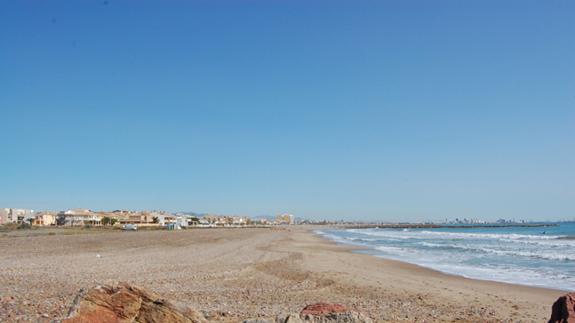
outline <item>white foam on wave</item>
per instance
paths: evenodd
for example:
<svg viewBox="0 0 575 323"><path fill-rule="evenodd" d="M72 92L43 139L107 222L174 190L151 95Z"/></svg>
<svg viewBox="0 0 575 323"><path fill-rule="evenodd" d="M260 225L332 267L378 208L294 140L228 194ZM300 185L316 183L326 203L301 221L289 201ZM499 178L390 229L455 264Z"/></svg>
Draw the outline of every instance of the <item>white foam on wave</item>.
<svg viewBox="0 0 575 323"><path fill-rule="evenodd" d="M560 240L566 236L552 235L538 235L516 234L506 234L484 233L468 233L456 232L434 231L429 231L425 230L421 231L417 231L379 230L375 231L371 229L349 229L348 232L383 237L390 237L404 239L427 239L431 237L450 239L467 239L471 238L476 239L497 239L520 240L555 240L567 242L571 240Z"/></svg>
<svg viewBox="0 0 575 323"><path fill-rule="evenodd" d="M514 256L532 258L553 260L566 261L566 260L575 261L575 250L559 250L539 249L523 250L515 248L509 249L503 249L500 244L498 249L494 246L488 246L477 244L469 245L471 244L452 244L436 243L423 241L418 243L420 245L431 248L442 249L452 249L478 252L503 256Z"/></svg>
<svg viewBox="0 0 575 323"><path fill-rule="evenodd" d="M573 256L575 257L575 240L561 239L565 236L553 235L546 236L542 235L514 234L475 233L448 232L440 231L410 231L386 230L379 230L375 231L371 229L353 229L347 231L351 233L378 238L391 241L422 240L435 240L439 241L444 240L451 242L458 240L472 240L476 241L481 240L492 242L497 241L512 243L529 244L545 246L551 248L573 248L574 252Z"/></svg>
<svg viewBox="0 0 575 323"><path fill-rule="evenodd" d="M428 257L423 253L402 248L386 247L380 247L373 248L384 253L375 255L377 256L410 263L447 273L473 279L488 280L517 284L535 286L565 290L575 290L575 277L565 275L542 270L535 270L526 268L507 266L489 266L469 265L461 263L453 263L454 258L450 255Z"/></svg>
<svg viewBox="0 0 575 323"><path fill-rule="evenodd" d="M329 239L336 241L336 242L345 243L347 239L344 238L334 234L328 233L325 232L320 230L316 230L315 233Z"/></svg>
<svg viewBox="0 0 575 323"><path fill-rule="evenodd" d="M361 244L361 242L376 241L379 239L362 238L352 237L337 236L339 235L329 233L319 230L318 230L313 231L317 234L335 241L343 243L358 242Z"/></svg>
<svg viewBox="0 0 575 323"><path fill-rule="evenodd" d="M362 243L372 249L377 256L411 263L448 273L472 278L568 290L575 290L575 275L570 265L575 259L575 244L575 240L559 239L560 235L536 235L508 233L504 234L493 233L453 232L421 230L408 231L388 229L352 229L343 231L338 240L344 243Z"/></svg>
<svg viewBox="0 0 575 323"><path fill-rule="evenodd" d="M462 276L467 278L487 280L497 281L518 284L566 290L575 290L575 277L568 277L564 275L559 275L548 272L516 267L511 268L499 267L484 267L463 265L445 264L434 264L427 267L451 274Z"/></svg>
<svg viewBox="0 0 575 323"><path fill-rule="evenodd" d="M425 257L425 253L403 248L383 246L373 248L384 253L375 255L377 256L407 262L447 273L475 279L492 280L511 283L532 285L546 287L550 287L562 289L575 289L575 277L569 278L563 275L554 275L547 272L531 270L527 268L495 266L490 267L486 266L476 266L459 263L447 262L455 259L451 256L445 255L442 257Z"/></svg>
<svg viewBox="0 0 575 323"><path fill-rule="evenodd" d="M525 244L538 245L542 246L557 247L561 248L566 247L575 247L575 241L573 240L566 240L559 238L555 239L543 240L527 240L509 239L501 238L500 241L507 242Z"/></svg>
<svg viewBox="0 0 575 323"><path fill-rule="evenodd" d="M405 248L390 246L375 246L374 249L388 253L390 253L400 255L404 255L407 253L414 250L412 250Z"/></svg>
<svg viewBox="0 0 575 323"><path fill-rule="evenodd" d="M434 235L439 237L444 236L452 238L462 238L460 239L470 238L498 239L521 240L552 240L560 238L564 236L550 235L538 235L516 234L505 234L483 233L465 233L455 232L433 231L421 231L421 233L428 235Z"/></svg>

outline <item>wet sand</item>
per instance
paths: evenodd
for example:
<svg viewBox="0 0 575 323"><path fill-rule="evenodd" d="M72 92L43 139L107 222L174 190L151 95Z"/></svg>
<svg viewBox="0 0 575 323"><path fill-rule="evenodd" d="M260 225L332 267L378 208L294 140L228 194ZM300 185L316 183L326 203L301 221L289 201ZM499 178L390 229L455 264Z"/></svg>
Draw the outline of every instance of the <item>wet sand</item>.
<svg viewBox="0 0 575 323"><path fill-rule="evenodd" d="M235 322L248 318L272 317L280 313L297 312L306 305L320 301L342 303L381 322L413 321L424 322L498 322L503 321L544 322L549 318L552 301L565 292L553 290L469 279L440 273L413 265L352 252L353 248L335 244L314 234L311 227L287 227L251 229L196 229L177 231L148 231L132 232L110 231L71 231L56 229L0 233L0 321L46 321L64 316L78 289L123 281L138 285L173 301L188 305L202 312L211 320Z"/></svg>

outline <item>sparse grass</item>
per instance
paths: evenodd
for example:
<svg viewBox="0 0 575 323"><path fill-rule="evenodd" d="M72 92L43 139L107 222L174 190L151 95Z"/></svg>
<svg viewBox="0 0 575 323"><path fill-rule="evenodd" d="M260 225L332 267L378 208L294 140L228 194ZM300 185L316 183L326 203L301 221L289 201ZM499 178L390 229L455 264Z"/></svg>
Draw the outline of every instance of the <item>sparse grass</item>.
<svg viewBox="0 0 575 323"><path fill-rule="evenodd" d="M0 226L0 232L5 232L17 230L28 230L33 228L30 224L26 223L19 223L21 224L15 223L9 223Z"/></svg>

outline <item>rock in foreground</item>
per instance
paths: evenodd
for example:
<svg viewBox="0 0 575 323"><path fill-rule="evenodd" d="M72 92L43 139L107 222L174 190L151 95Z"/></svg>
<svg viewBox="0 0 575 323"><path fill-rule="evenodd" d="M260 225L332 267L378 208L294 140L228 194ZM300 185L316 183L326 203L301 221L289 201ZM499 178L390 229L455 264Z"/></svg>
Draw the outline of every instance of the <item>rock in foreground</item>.
<svg viewBox="0 0 575 323"><path fill-rule="evenodd" d="M76 298L68 316L62 323L127 323L136 322L140 323L163 322L188 323L197 323L206 322L204 318L198 313L188 308L180 308L165 300L161 299L155 295L142 289L123 283L121 283L116 286L99 286L92 289L85 293L81 292Z"/></svg>
<svg viewBox="0 0 575 323"><path fill-rule="evenodd" d="M563 296L559 297L552 307L552 314L549 323L575 323L575 293L570 293Z"/></svg>
<svg viewBox="0 0 575 323"><path fill-rule="evenodd" d="M98 286L86 292L80 292L76 298L67 318L60 323L148 323L159 322L182 323L203 323L207 322L206 318L197 312L189 308L179 307L165 300L161 299L156 295L139 288L123 283L113 286ZM318 303L306 306L299 314L290 314L286 316L279 316L274 319L255 319L243 321L249 323L372 323L370 319L359 313L350 310L344 305L338 304Z"/></svg>

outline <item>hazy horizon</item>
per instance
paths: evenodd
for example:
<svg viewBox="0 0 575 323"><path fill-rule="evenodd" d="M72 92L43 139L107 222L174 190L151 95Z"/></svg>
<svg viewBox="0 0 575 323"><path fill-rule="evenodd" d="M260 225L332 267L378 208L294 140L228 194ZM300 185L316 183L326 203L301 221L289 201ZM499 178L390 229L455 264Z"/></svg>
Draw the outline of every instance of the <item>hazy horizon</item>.
<svg viewBox="0 0 575 323"><path fill-rule="evenodd" d="M403 2L389 1L191 2L81 1L66 0L53 2L13 1L0 3L0 150L0 207L60 210L72 208L189 211L256 216L286 212L309 219L384 221L434 221L457 218L549 220L575 219L575 2L563 1L417 1Z"/></svg>

